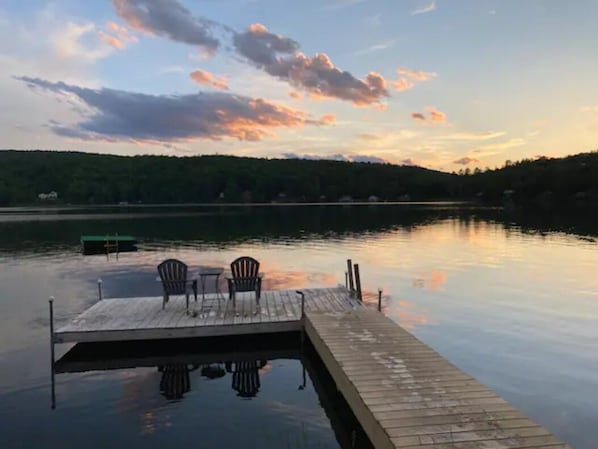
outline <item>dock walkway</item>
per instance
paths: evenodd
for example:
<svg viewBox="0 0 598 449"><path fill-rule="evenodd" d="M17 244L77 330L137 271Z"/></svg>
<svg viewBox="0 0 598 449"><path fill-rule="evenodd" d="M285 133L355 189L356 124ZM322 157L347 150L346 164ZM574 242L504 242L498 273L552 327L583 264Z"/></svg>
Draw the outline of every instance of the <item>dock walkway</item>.
<svg viewBox="0 0 598 449"><path fill-rule="evenodd" d="M306 333L376 449L394 448L409 449L488 449L543 448L559 449L568 448L547 430L518 411L490 390L452 364L381 313L368 309L334 312L309 312L306 316Z"/></svg>

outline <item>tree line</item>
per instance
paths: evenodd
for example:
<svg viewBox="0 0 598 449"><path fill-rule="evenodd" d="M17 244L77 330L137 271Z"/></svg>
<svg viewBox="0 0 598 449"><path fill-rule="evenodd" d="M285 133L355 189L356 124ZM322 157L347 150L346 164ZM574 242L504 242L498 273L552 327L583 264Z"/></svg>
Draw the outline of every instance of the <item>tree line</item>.
<svg viewBox="0 0 598 449"><path fill-rule="evenodd" d="M65 204L173 203L305 202L378 199L382 201L468 200L473 199L490 202L499 202L505 199L531 200L535 199L564 200L571 198L596 202L598 195L598 152L584 153L563 158L545 158L509 163L498 169L454 174L411 166L321 160L267 159L227 156L202 156L184 157L162 156L123 156L57 151L25 151L1 150L0 155L0 206L49 203L47 193L56 192L58 197L54 202Z"/></svg>

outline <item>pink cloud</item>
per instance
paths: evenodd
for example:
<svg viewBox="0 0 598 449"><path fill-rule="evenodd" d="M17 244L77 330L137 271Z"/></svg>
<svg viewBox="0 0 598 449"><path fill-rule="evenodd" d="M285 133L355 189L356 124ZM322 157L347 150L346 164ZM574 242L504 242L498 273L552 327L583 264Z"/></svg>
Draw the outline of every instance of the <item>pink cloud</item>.
<svg viewBox="0 0 598 449"><path fill-rule="evenodd" d="M228 84L225 78L221 77L217 77L209 72L202 70L198 69L190 73L190 78L197 84L210 87L221 90L228 90Z"/></svg>
<svg viewBox="0 0 598 449"><path fill-rule="evenodd" d="M127 28L119 25L111 21L106 24L107 30L105 31L98 31L97 33L100 39L108 45L116 49L123 49L128 43L137 42L137 37L130 34Z"/></svg>
<svg viewBox="0 0 598 449"><path fill-rule="evenodd" d="M455 164L463 165L467 165L471 163L478 163L481 161L477 159L469 157L463 157L452 162Z"/></svg>
<svg viewBox="0 0 598 449"><path fill-rule="evenodd" d="M430 115L430 121L434 123L446 123L447 118L445 113L433 107L428 107L427 109Z"/></svg>
<svg viewBox="0 0 598 449"><path fill-rule="evenodd" d="M302 98L302 94L299 92L295 91L291 91L289 94L290 97L296 99L300 99Z"/></svg>
<svg viewBox="0 0 598 449"><path fill-rule="evenodd" d="M262 24L253 24L244 32L235 34L233 40L236 51L251 63L273 76L287 82L296 88L306 91L313 99L336 99L349 101L360 107L380 104L381 100L389 96L386 79L376 72L370 72L363 78L358 78L334 65L329 56L323 53L318 53L313 56L309 57L299 51L299 44L294 40L278 34L272 33Z"/></svg>
<svg viewBox="0 0 598 449"><path fill-rule="evenodd" d="M404 68L397 68L397 74L406 76L408 78L422 82L430 80L436 77L438 73L432 72L427 72L415 70Z"/></svg>
<svg viewBox="0 0 598 449"><path fill-rule="evenodd" d="M432 125L443 124L447 122L447 117L445 113L431 106L427 106L426 109L428 117L423 113L419 112L413 112L411 115L412 118L423 122Z"/></svg>
<svg viewBox="0 0 598 449"><path fill-rule="evenodd" d="M411 81L406 78L402 77L396 80L392 81L391 84L397 92L403 92L407 90L412 89L416 85Z"/></svg>
<svg viewBox="0 0 598 449"><path fill-rule="evenodd" d="M397 92L403 92L407 90L411 89L416 86L416 84L428 81L436 77L438 75L434 72L427 72L415 70L404 68L398 68L397 72L399 76L397 80L391 81L391 84Z"/></svg>

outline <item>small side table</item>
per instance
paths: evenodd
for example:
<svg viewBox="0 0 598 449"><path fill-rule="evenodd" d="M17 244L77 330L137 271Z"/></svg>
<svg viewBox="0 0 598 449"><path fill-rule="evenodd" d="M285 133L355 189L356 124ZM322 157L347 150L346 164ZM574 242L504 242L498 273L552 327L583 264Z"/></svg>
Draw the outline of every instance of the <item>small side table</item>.
<svg viewBox="0 0 598 449"><path fill-rule="evenodd" d="M201 284L202 302L205 298L205 290L206 282L207 278L211 276L215 278L215 291L218 299L225 297L221 292L219 282L219 278L224 272L224 268L218 267L207 267L199 270L198 275Z"/></svg>

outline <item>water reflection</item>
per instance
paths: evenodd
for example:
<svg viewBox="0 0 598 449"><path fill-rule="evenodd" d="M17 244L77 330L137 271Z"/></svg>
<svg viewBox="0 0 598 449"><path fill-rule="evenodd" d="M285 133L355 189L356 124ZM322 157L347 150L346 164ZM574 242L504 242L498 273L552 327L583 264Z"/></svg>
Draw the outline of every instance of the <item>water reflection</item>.
<svg viewBox="0 0 598 449"><path fill-rule="evenodd" d="M201 420L216 413L216 420L227 419L233 422L239 417L239 410L250 422L254 420L231 402L231 396L243 402L249 401L255 405L251 409L262 422L268 422L267 426L259 425L253 428L253 432L262 433L262 447L305 447L371 448L369 441L311 346L299 346L299 334L291 333L261 337L257 336L208 338L170 341L77 344L58 360L55 367L59 377L70 376L67 382L72 389L94 380L80 377L72 377L74 373L93 373L113 371L127 384L124 390L126 397L120 412L124 418L129 411L136 412L140 404L141 433L147 435L166 432L181 420ZM283 398L290 395L307 398L315 394L329 421L301 400L289 401ZM233 433L220 434L221 442L234 447L244 447L249 443ZM278 419L288 420L289 428L281 434L271 433L276 426L272 421L270 413L275 413ZM70 408L68 394L63 397L59 393L57 413ZM153 385L154 391L166 400L166 404L149 399L148 382ZM159 376L135 374L137 370L149 370ZM327 435L331 425L336 444L331 444ZM185 419L180 415L191 408L196 411ZM187 433L182 439L193 439L193 433ZM223 429L214 428L209 431L215 435ZM102 406L99 402L96 406L101 417ZM229 395L223 394L223 388L228 388ZM266 406L259 406L260 399Z"/></svg>

